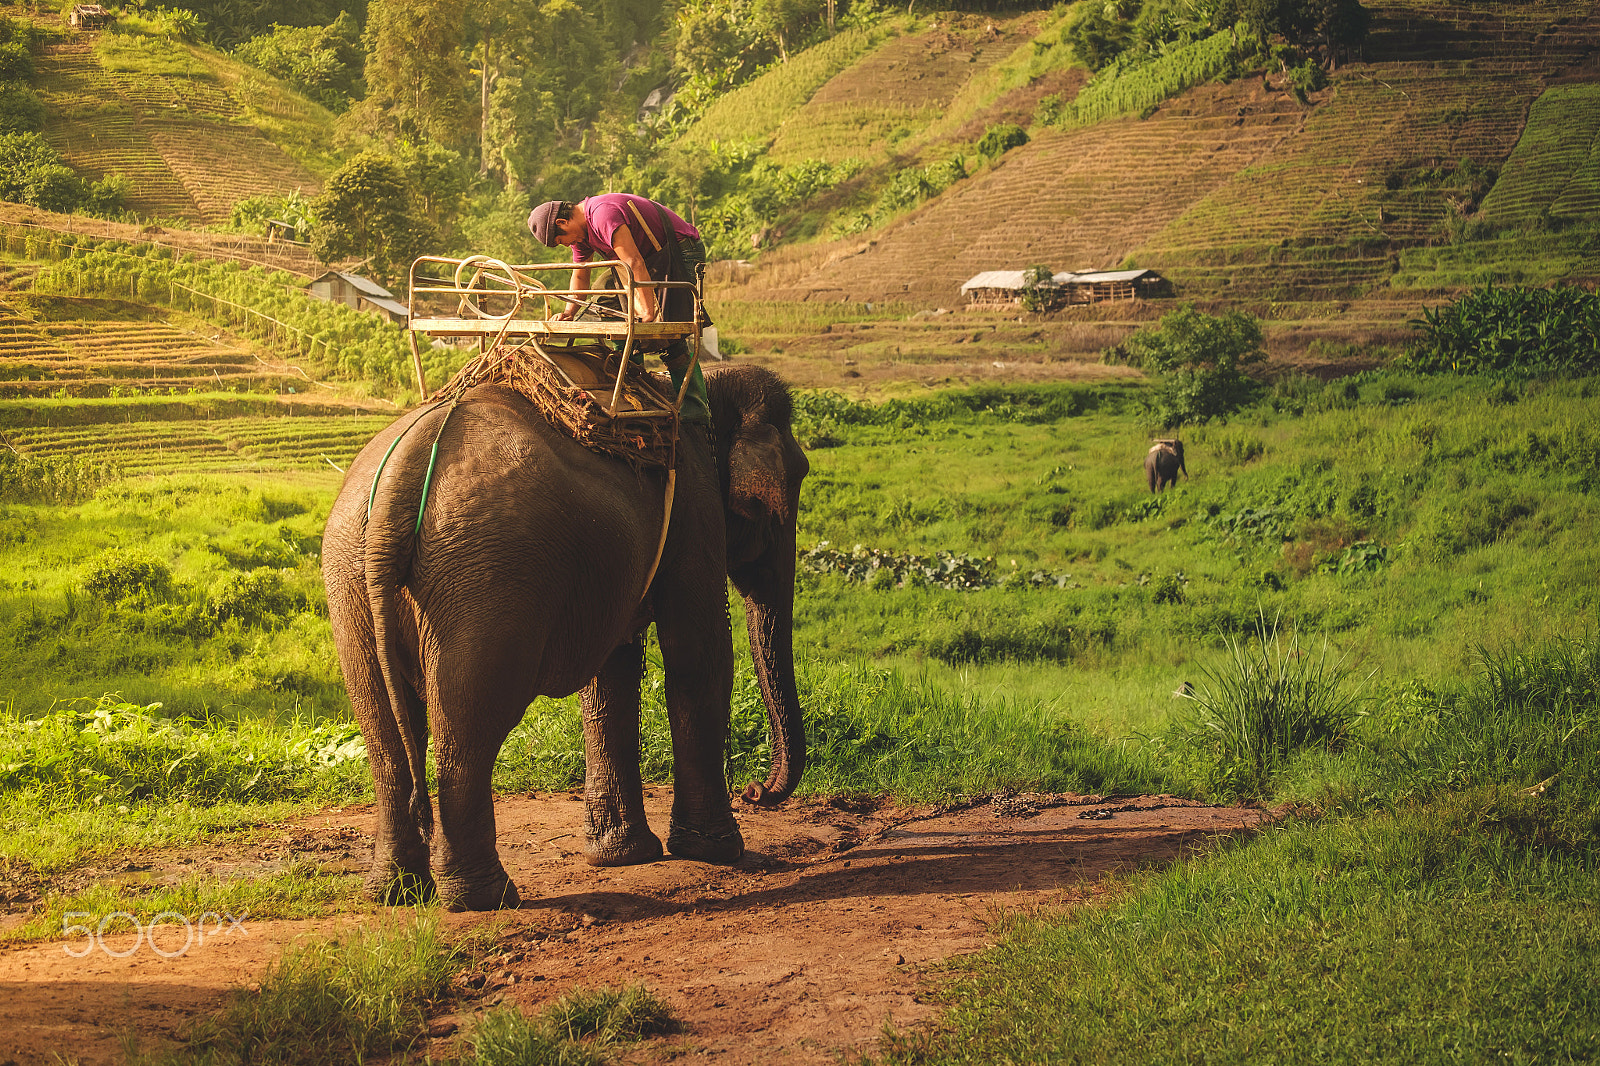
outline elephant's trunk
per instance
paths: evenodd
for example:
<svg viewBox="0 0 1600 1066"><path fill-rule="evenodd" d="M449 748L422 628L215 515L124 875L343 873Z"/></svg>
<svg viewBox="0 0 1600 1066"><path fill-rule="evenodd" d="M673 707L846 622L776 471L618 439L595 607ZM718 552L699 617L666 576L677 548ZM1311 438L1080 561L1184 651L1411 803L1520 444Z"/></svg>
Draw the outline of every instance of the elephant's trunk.
<svg viewBox="0 0 1600 1066"><path fill-rule="evenodd" d="M799 784L806 760L806 744L803 711L799 701L794 670L792 637L795 566L795 531L791 525L764 561L756 581L749 587L744 598L749 639L754 665L769 718L772 762L766 782L752 782L740 796L747 803L767 805L777 804L787 798Z"/></svg>

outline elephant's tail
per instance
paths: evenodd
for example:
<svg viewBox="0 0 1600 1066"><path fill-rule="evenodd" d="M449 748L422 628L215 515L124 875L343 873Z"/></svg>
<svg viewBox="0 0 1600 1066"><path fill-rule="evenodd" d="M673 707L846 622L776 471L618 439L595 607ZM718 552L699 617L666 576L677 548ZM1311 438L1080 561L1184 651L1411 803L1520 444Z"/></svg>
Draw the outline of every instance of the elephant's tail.
<svg viewBox="0 0 1600 1066"><path fill-rule="evenodd" d="M370 495L365 548L365 571L375 650L395 726L400 736L413 786L408 802L409 815L426 842L431 840L433 813L427 787L425 755L426 735L419 737L414 712L419 703L400 671L400 629L397 599L410 568L416 544L416 500L407 505L405 488L413 483L402 454L396 456L388 479L381 468L374 481Z"/></svg>

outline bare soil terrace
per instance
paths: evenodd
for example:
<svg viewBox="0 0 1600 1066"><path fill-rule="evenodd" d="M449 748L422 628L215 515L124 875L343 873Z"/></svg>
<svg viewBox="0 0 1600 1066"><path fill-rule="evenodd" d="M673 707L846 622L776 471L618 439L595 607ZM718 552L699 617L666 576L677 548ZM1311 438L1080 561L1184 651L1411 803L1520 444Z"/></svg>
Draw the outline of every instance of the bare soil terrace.
<svg viewBox="0 0 1600 1066"><path fill-rule="evenodd" d="M494 946L456 981L458 993L415 1050L438 1058L457 1054L474 1015L504 1000L530 1011L572 989L642 982L672 1004L684 1029L629 1052L629 1061L661 1061L687 1056L722 1063L832 1063L844 1052L870 1050L886 1024L905 1029L931 1020L926 971L989 944L991 924L1004 912L1091 905L1117 891L1117 876L1140 866L1169 863L1226 836L1259 829L1278 813L1252 808L1217 808L1164 796L1120 797L997 794L957 808L899 807L872 798L792 801L776 810L738 809L749 852L737 865L721 867L673 859L633 868L593 869L580 858L583 806L577 793L501 796L496 813L502 858L525 898L520 910L487 915L447 915L450 928L489 936ZM73 1059L89 1064L121 1062L125 1034L149 1048L175 1042L190 1019L221 1005L228 991L257 979L286 946L303 937L330 937L375 919L365 912L314 921L248 921L168 959L124 933L79 959L85 941L31 943L0 950L0 1061L26 1066ZM73 879L169 881L200 876L245 876L308 860L353 871L364 869L373 821L369 808L329 810L244 844L128 857L119 869L80 871ZM665 828L672 792L657 787L646 798L653 825Z"/></svg>

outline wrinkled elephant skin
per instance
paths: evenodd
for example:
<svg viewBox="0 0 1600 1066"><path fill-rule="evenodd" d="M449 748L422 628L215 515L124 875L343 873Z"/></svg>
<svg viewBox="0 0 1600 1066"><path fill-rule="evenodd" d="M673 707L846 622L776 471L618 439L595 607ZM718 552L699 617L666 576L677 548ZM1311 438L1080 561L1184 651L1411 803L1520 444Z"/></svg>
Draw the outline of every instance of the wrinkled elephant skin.
<svg viewBox="0 0 1600 1066"><path fill-rule="evenodd" d="M729 578L745 600L754 663L770 716L773 762L768 778L745 789L746 802L778 803L794 791L805 764L805 738L793 667L791 638L798 498L809 465L792 432L788 388L766 370L741 365L707 373L715 433L686 426L680 443L674 506L659 568L646 590L662 527L665 474L597 455L556 431L522 395L496 385L471 389L451 411L439 404L407 414L372 440L353 463L330 515L324 540L324 574L334 637L354 711L367 743L377 797L377 828L368 890L392 903L436 892L454 910L516 906L519 898L498 857L490 775L502 743L535 697L581 693L586 752L586 856L599 866L649 862L664 852L645 820L639 765L639 701L645 628L654 620L663 660L674 760L674 802L667 846L676 856L730 862L744 853L723 770L734 665L726 599ZM431 734L437 777L437 826L426 783L425 753Z"/></svg>

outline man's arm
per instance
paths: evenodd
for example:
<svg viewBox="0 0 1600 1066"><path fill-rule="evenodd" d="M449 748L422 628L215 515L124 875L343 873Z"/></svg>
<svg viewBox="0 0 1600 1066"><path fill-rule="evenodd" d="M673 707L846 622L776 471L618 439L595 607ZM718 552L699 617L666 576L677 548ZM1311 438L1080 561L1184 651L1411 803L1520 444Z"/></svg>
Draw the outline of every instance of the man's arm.
<svg viewBox="0 0 1600 1066"><path fill-rule="evenodd" d="M634 281L639 287L635 289L634 313L641 321L650 322L655 320L657 312L655 289L647 284L652 278L628 227L624 225L617 229L613 237L613 248L617 257L630 269Z"/></svg>
<svg viewBox="0 0 1600 1066"><path fill-rule="evenodd" d="M574 290L586 291L590 290L591 269L586 265L573 267L570 287ZM569 297L563 309L554 316L555 320L572 320L582 310L582 304L576 299Z"/></svg>

